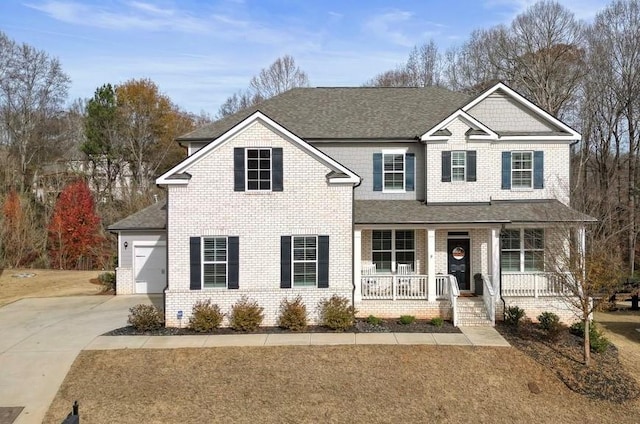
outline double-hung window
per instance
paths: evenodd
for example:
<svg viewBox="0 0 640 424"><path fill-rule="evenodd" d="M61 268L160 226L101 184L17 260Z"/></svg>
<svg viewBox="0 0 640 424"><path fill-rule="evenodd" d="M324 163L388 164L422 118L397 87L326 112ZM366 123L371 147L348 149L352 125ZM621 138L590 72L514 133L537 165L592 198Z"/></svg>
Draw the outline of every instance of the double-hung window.
<svg viewBox="0 0 640 424"><path fill-rule="evenodd" d="M203 288L227 288L227 237L203 237L202 242L202 266Z"/></svg>
<svg viewBox="0 0 640 424"><path fill-rule="evenodd" d="M376 269L381 272L391 272L393 263L398 264L409 264L415 271L415 232L412 230L373 230L372 235L372 262L376 265Z"/></svg>
<svg viewBox="0 0 640 424"><path fill-rule="evenodd" d="M271 178L272 174L271 148L246 148L246 183L247 191L270 191L272 186L272 182Z"/></svg>
<svg viewBox="0 0 640 424"><path fill-rule="evenodd" d="M404 153L398 154L393 154L385 153L383 156L383 173L384 189L385 191L400 190L404 190L405 174L405 157Z"/></svg>
<svg viewBox="0 0 640 424"><path fill-rule="evenodd" d="M293 286L315 286L317 283L317 236L292 236L292 255L293 277Z"/></svg>
<svg viewBox="0 0 640 424"><path fill-rule="evenodd" d="M509 229L503 231L502 240L502 270L506 272L531 272L544 271L544 229Z"/></svg>
<svg viewBox="0 0 640 424"><path fill-rule="evenodd" d="M451 181L466 181L466 151L451 151Z"/></svg>
<svg viewBox="0 0 640 424"><path fill-rule="evenodd" d="M511 187L516 189L521 188L533 188L533 152L511 152Z"/></svg>

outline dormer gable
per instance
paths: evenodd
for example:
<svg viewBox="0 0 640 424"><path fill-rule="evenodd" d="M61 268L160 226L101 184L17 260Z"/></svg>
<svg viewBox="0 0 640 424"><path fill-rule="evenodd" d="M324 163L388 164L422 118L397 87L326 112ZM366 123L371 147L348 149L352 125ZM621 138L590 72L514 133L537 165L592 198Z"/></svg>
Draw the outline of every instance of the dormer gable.
<svg viewBox="0 0 640 424"><path fill-rule="evenodd" d="M490 141L498 139L498 134L478 120L461 109L458 109L437 125L432 128L420 137L420 140L425 141L446 141L451 137L452 132L448 127L457 121L461 121L469 128L465 135L472 140L483 140Z"/></svg>

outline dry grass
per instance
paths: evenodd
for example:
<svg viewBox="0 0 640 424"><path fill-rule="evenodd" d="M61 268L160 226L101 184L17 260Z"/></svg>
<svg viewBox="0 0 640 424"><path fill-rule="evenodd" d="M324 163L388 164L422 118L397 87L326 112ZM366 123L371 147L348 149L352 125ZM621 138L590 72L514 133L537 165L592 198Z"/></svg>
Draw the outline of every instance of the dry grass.
<svg viewBox="0 0 640 424"><path fill-rule="evenodd" d="M291 423L342 422L361 423L386 422L433 422L526 423L531 422L568 423L637 422L640 411L638 402L621 405L591 400L570 391L551 372L515 349L441 346L305 346L299 347L94 351L83 351L72 367L49 410L45 423L59 423L75 399L79 400L81 421L91 423L141 423L264 422ZM532 381L542 390L534 395L528 387Z"/></svg>
<svg viewBox="0 0 640 424"><path fill-rule="evenodd" d="M100 271L70 271L50 270L28 269L5 269L0 271L0 307L24 298L43 297L51 297L98 294L102 289L102 286L90 283L90 279L96 279ZM29 274L37 274L33 277L27 278L16 278L11 276L22 273Z"/></svg>
<svg viewBox="0 0 640 424"><path fill-rule="evenodd" d="M640 382L640 350L640 332L636 330L640 328L640 311L619 310L614 312L596 312L595 319L598 323L608 339L615 344L619 351L619 357L621 362L633 377Z"/></svg>

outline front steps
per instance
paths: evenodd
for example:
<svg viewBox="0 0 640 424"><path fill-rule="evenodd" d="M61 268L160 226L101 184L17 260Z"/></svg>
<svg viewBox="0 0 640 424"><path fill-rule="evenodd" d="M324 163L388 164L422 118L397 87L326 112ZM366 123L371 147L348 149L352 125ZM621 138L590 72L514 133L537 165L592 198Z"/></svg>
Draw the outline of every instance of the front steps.
<svg viewBox="0 0 640 424"><path fill-rule="evenodd" d="M477 327L484 326L493 327L492 321L487 317L487 311L482 298L480 297L457 297L457 315L458 327L471 326Z"/></svg>

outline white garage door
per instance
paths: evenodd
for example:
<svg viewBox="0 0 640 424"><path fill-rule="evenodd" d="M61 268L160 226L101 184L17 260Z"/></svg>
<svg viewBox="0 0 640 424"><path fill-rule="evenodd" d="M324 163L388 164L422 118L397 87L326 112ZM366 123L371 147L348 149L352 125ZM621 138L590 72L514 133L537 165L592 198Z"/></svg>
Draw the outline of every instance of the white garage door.
<svg viewBox="0 0 640 424"><path fill-rule="evenodd" d="M156 246L135 246L135 279L136 293L162 293L166 285L166 246L154 245Z"/></svg>

